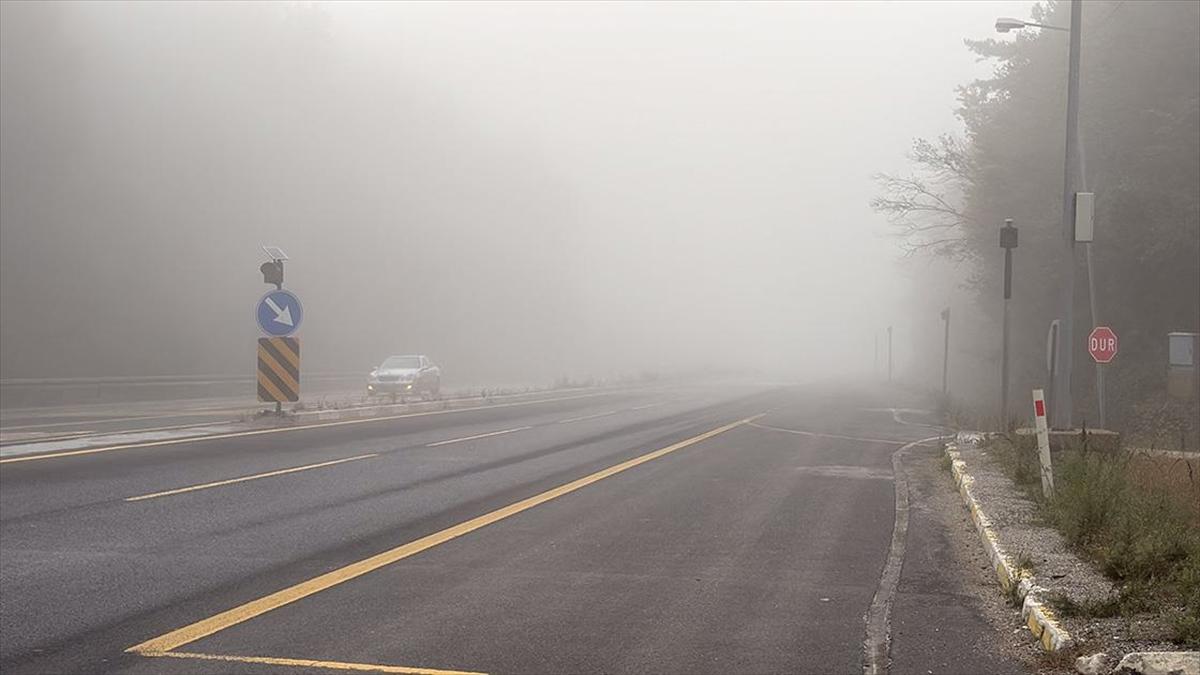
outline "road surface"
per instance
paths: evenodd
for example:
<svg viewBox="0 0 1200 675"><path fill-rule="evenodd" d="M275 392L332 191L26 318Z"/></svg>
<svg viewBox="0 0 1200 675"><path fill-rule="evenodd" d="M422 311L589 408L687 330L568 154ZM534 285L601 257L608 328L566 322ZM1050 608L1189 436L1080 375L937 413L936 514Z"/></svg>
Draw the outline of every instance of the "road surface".
<svg viewBox="0 0 1200 675"><path fill-rule="evenodd" d="M862 672L865 665L895 672L1015 672L1022 665L983 648L995 631L959 583L939 519L904 515L899 551L892 537L898 516L892 455L901 449L930 458L935 444L907 445L939 434L920 413L897 414L900 394L860 389L727 385L647 388L579 399L434 414L49 458L8 458L0 466L0 665L5 674L63 672L168 673L424 672L552 673L635 672L669 673ZM933 488L901 481L906 498ZM886 618L873 640L866 625Z"/></svg>

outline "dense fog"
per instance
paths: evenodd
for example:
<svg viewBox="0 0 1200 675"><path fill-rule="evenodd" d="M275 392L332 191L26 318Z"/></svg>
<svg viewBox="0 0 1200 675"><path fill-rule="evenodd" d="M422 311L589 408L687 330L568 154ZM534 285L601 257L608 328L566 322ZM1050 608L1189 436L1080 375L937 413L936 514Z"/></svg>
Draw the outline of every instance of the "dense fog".
<svg viewBox="0 0 1200 675"><path fill-rule="evenodd" d="M390 353L429 353L451 381L534 382L650 371L760 372L782 377L871 372L876 338L895 323L899 361L933 344L913 346L911 322L940 323L904 311L912 297L937 307L961 292L954 283L918 287L921 264L904 259L886 216L870 209L876 171L902 168L913 137L957 132L955 86L992 71L962 46L965 38L987 38L997 15L1029 16L1030 2L721 4L715 3L2 3L0 25L0 376L31 377L252 373L263 244L280 246L289 256L285 285L304 301L304 372L363 372Z"/></svg>

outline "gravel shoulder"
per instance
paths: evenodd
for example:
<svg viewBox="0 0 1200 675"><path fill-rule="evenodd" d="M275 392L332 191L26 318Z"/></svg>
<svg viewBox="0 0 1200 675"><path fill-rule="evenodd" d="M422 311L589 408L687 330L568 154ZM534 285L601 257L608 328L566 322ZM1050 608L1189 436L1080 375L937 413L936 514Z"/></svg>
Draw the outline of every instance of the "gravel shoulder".
<svg viewBox="0 0 1200 675"><path fill-rule="evenodd" d="M1062 535L1042 519L1035 504L1005 473L999 461L990 453L986 444L962 443L957 450L973 480L972 490L988 519L999 544L1015 566L1032 575L1031 582L1043 589L1042 598L1065 598L1080 605L1105 601L1117 597L1118 589L1096 567L1070 550ZM1074 644L1066 652L1055 657L1041 657L1061 664L1065 673L1074 669L1066 666L1075 656L1103 652L1116 655L1141 651L1171 651L1179 648L1163 637L1171 634L1170 626L1160 617L1150 613L1131 617L1096 618L1060 615L1055 618L1071 635ZM1000 593L999 586L989 570L990 582L996 594ZM1019 619L1019 608L1005 609ZM1034 644L1027 632L1019 638ZM966 513L960 502L957 512ZM980 548L979 540L975 537L975 548Z"/></svg>

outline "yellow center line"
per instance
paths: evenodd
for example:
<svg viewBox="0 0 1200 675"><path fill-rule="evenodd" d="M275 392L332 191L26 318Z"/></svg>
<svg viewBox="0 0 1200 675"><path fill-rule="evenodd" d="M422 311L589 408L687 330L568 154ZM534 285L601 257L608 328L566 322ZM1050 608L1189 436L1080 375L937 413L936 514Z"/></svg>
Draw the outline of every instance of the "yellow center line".
<svg viewBox="0 0 1200 675"><path fill-rule="evenodd" d="M145 652L143 656L189 659L301 667L334 670L345 670L365 672L394 673L409 675L487 675L479 672L372 664L288 658L244 656L183 652Z"/></svg>
<svg viewBox="0 0 1200 675"><path fill-rule="evenodd" d="M253 480L315 469L378 456L378 453L372 453L357 456L268 472L201 484L125 498L125 502L134 502L228 485Z"/></svg>
<svg viewBox="0 0 1200 675"><path fill-rule="evenodd" d="M590 415L565 419L558 422L560 424L576 422L594 419L613 415L621 411L616 410Z"/></svg>
<svg viewBox="0 0 1200 675"><path fill-rule="evenodd" d="M130 647L125 651L135 653L158 653L170 651L314 594L419 553L572 492L629 469L713 437L758 419L760 415L727 424L690 438L615 465L472 519L262 597Z"/></svg>
<svg viewBox="0 0 1200 675"><path fill-rule="evenodd" d="M524 426L515 428L486 433L465 437L445 440L427 444L426 447L434 447L449 444L473 440L500 435L512 433L525 430L532 429L532 426Z"/></svg>
<svg viewBox="0 0 1200 675"><path fill-rule="evenodd" d="M550 398L446 410L431 411L312 424L239 432L233 432L155 441L149 441L52 453L34 454L0 459L0 464L23 462L99 453L120 450L172 445L299 431L311 429L370 423L416 417L450 414L549 403L601 396L612 395L612 391L566 397ZM139 433L135 430L127 433Z"/></svg>

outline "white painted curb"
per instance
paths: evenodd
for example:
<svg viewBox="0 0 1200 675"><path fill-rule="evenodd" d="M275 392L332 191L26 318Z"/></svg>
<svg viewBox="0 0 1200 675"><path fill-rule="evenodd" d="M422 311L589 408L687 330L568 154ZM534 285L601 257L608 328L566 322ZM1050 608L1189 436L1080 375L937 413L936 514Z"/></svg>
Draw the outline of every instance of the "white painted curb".
<svg viewBox="0 0 1200 675"><path fill-rule="evenodd" d="M1012 559L1000 545L988 519L971 489L974 479L967 473L965 464L957 450L960 443L977 441L980 436L960 433L954 440L947 444L945 450L951 461L951 469L961 496L970 514L1004 592L1012 592L1015 584L1016 597L1022 601L1022 614L1028 628L1046 651L1058 651L1071 645L1072 637L1057 621L1052 612L1040 599L1046 590L1036 584L1034 577L1018 570Z"/></svg>

